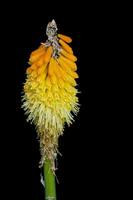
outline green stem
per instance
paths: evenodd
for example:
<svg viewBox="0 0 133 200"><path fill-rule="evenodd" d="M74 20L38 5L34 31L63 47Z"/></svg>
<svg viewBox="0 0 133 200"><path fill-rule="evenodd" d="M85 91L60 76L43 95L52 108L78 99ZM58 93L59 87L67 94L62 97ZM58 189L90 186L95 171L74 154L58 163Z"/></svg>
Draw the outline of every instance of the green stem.
<svg viewBox="0 0 133 200"><path fill-rule="evenodd" d="M56 189L55 176L52 171L51 169L51 165L50 161L46 160L48 161L45 161L44 168L44 172L45 188L45 200L56 200Z"/></svg>

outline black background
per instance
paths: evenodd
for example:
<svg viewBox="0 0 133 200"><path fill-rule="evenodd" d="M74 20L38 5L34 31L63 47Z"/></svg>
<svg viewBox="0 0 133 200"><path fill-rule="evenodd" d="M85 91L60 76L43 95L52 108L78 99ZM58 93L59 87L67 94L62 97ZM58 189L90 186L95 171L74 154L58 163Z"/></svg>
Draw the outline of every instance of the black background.
<svg viewBox="0 0 133 200"><path fill-rule="evenodd" d="M110 83L112 62L109 55L112 51L111 46L108 50L114 32L110 29L111 23L110 18L108 15L109 9L108 5L105 12L101 5L87 5L76 2L72 5L72 2L57 2L35 1L37 2L26 3L16 2L4 8L2 16L1 43L2 56L1 71L1 96L2 126L1 140L2 154L3 161L1 161L4 171L1 171L4 176L2 184L6 187L8 192L4 193L4 196L13 194L13 198L34 200L39 199L44 199L44 190L40 182L40 171L38 164L40 158L38 141L36 139L36 133L33 126L27 123L21 105L21 99L22 85L25 79L25 71L28 65L28 59L31 52L38 47L41 42L46 40L46 36L45 31L47 23L55 18L60 33L71 36L73 39L72 47L78 59L78 74L79 72L78 88L80 92L79 97L81 107L80 111L74 123L71 127L65 129L64 136L60 138L59 144L59 149L63 156L58 158L58 168L57 175L59 182L57 185L57 195L59 200L78 199L95 199L96 197L108 199L116 190L115 183L117 186L117 177L114 185L110 182L113 180L114 172L118 170L112 161L115 147L113 126L116 122L112 116L114 100L111 95L111 87Z"/></svg>

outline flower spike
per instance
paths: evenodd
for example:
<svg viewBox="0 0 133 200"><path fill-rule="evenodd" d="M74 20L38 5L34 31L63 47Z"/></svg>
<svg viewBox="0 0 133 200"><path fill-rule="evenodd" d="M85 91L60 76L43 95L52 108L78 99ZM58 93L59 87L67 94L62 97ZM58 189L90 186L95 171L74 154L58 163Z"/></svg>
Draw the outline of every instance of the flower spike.
<svg viewBox="0 0 133 200"><path fill-rule="evenodd" d="M29 60L30 67L29 65L26 72L27 76L24 85L23 105L22 106L27 116L27 121L29 121L35 125L38 135L40 143L41 157L41 167L45 161L49 160L51 164L51 168L54 173L55 169L54 162L57 156L58 150L58 140L59 136L63 134L65 124L71 125L74 120L74 115L77 115L79 108L78 98L77 95L78 91L76 87L77 84L75 79L78 78L76 61L77 61L77 57L73 55L73 51L69 44L72 40L70 37L57 33L58 28L54 19L48 23L46 30L46 34L49 38L43 43L35 50L31 54Z"/></svg>

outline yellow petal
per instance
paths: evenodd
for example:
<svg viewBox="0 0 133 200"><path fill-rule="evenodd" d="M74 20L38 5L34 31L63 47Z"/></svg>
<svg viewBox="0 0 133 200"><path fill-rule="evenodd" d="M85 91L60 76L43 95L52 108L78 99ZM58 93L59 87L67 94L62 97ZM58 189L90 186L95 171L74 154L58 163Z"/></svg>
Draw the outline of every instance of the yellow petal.
<svg viewBox="0 0 133 200"><path fill-rule="evenodd" d="M60 56L58 59L62 60L63 63L64 61L67 65L69 69L70 68L74 71L78 70L77 69L77 67L76 63L75 63L61 55Z"/></svg>
<svg viewBox="0 0 133 200"><path fill-rule="evenodd" d="M40 56L45 54L46 48L44 47L42 48L40 48L32 52L30 56L29 61L30 64L36 62L39 58Z"/></svg>
<svg viewBox="0 0 133 200"><path fill-rule="evenodd" d="M46 80L46 84L47 88L49 88L50 90L51 86L51 81L49 76L47 76Z"/></svg>
<svg viewBox="0 0 133 200"><path fill-rule="evenodd" d="M53 68L54 73L59 80L62 76L61 69L60 71L60 66L59 66L57 61L54 59L54 63Z"/></svg>
<svg viewBox="0 0 133 200"><path fill-rule="evenodd" d="M29 74L32 72L32 68L30 67L29 66L26 70L26 73Z"/></svg>
<svg viewBox="0 0 133 200"><path fill-rule="evenodd" d="M60 88L64 88L64 81L62 79L58 79L58 84Z"/></svg>
<svg viewBox="0 0 133 200"><path fill-rule="evenodd" d="M49 76L52 76L54 73L53 69L54 65L54 60L55 59L51 58L48 66L48 72Z"/></svg>
<svg viewBox="0 0 133 200"><path fill-rule="evenodd" d="M45 65L45 54L44 54L42 55L41 55L37 61L37 62L34 63L39 67L41 67L44 63Z"/></svg>
<svg viewBox="0 0 133 200"><path fill-rule="evenodd" d="M77 85L76 81L70 76L68 75L66 76L65 77L65 81L69 83L73 86L76 86Z"/></svg>
<svg viewBox="0 0 133 200"><path fill-rule="evenodd" d="M49 63L50 59L52 55L53 50L52 46L49 46L46 51L44 61L46 62L44 63Z"/></svg>
<svg viewBox="0 0 133 200"><path fill-rule="evenodd" d="M55 75L54 74L51 76L49 76L52 84L57 84L57 79Z"/></svg>
<svg viewBox="0 0 133 200"><path fill-rule="evenodd" d="M47 70L45 70L47 65L48 64L43 64L42 66L38 68L37 73L38 71L38 75L45 73L43 72Z"/></svg>
<svg viewBox="0 0 133 200"><path fill-rule="evenodd" d="M68 43L71 43L72 41L72 39L71 38L67 36L62 34L58 34L58 37Z"/></svg>
<svg viewBox="0 0 133 200"><path fill-rule="evenodd" d="M61 68L68 74L72 77L74 78L78 78L78 77L77 73L74 72L70 69L72 68L69 68L67 63L64 62L61 58L60 56L58 59L58 63L59 62Z"/></svg>
<svg viewBox="0 0 133 200"><path fill-rule="evenodd" d="M72 48L62 40L60 38L59 42L64 50L66 50L68 53L73 54Z"/></svg>
<svg viewBox="0 0 133 200"><path fill-rule="evenodd" d="M61 49L61 54L67 58L68 59L74 62L77 61L76 55L75 57L73 54L70 54L63 49Z"/></svg>

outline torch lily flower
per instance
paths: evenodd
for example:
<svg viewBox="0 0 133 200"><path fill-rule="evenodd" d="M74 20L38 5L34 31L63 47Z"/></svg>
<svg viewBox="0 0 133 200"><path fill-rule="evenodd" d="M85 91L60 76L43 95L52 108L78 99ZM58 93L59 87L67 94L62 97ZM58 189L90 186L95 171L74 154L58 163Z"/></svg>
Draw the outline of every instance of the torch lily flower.
<svg viewBox="0 0 133 200"><path fill-rule="evenodd" d="M26 75L27 73L26 80L24 86L23 104L22 106L27 116L27 121L29 121L35 125L38 135L40 143L41 159L41 166L46 162L44 161L49 160L51 164L51 168L54 172L55 168L54 162L57 156L58 148L58 140L59 136L63 134L64 126L67 123L69 127L74 120L74 115L77 115L79 108L78 98L77 95L78 91L76 88L77 82L74 80L78 78L76 61L77 59L73 52L72 48L68 45L73 41L70 37L57 33L57 25L53 19L52 22L48 23L46 31L48 38L45 43L41 43L39 47L31 53L29 60L29 65L31 65L27 68Z"/></svg>

